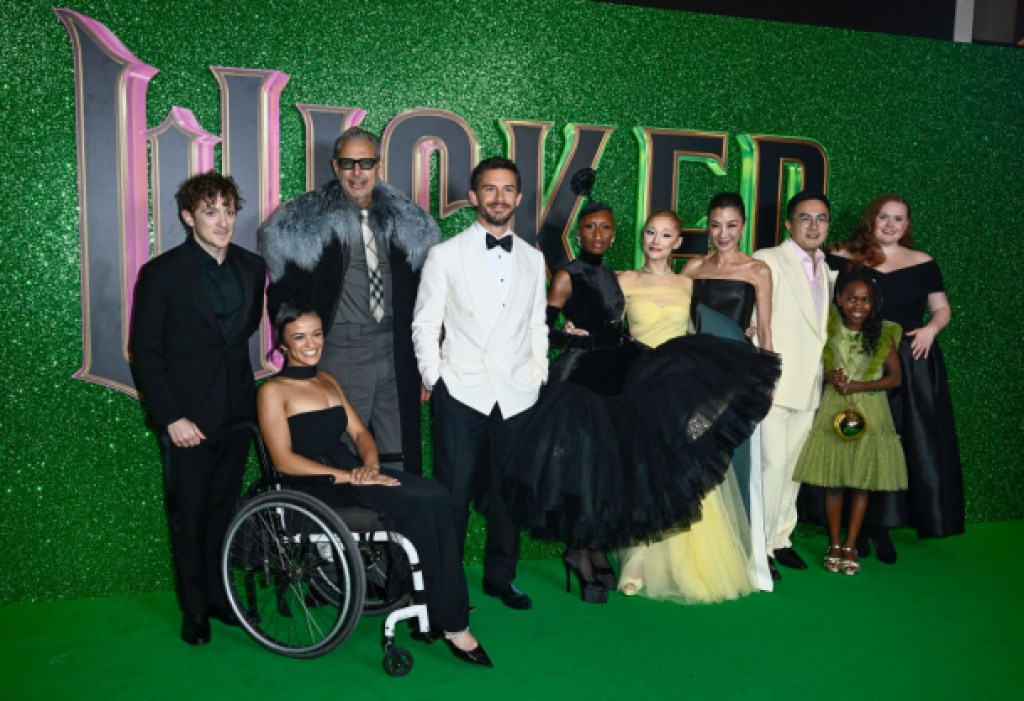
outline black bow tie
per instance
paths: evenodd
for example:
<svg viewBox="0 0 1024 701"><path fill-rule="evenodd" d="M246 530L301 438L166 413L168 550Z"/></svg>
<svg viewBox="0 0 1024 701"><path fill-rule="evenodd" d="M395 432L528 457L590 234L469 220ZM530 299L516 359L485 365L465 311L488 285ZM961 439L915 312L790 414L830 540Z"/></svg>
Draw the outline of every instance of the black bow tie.
<svg viewBox="0 0 1024 701"><path fill-rule="evenodd" d="M486 236L486 243L487 251L497 246L503 248L507 253L511 253L513 242L513 237L511 234L507 234L499 239L488 233Z"/></svg>

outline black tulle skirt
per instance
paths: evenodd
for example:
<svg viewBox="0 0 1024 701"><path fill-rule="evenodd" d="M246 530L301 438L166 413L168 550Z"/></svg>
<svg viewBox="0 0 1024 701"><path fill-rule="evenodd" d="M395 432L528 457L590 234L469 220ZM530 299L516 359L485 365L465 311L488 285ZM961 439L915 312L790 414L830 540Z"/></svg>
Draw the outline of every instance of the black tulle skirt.
<svg viewBox="0 0 1024 701"><path fill-rule="evenodd" d="M962 471L945 363L938 343L934 343L927 358L914 359L909 340L905 335L898 349L902 371L902 384L888 395L896 432L900 435L907 464L909 490L897 492L871 492L864 525L877 527L915 527L920 537L941 537L964 533L964 500ZM801 520L822 524L826 523L823 489L803 485L798 503Z"/></svg>
<svg viewBox="0 0 1024 701"><path fill-rule="evenodd" d="M701 335L673 339L653 350L634 344L593 351L574 351L563 355L551 368L549 384L544 388L504 477L504 495L515 521L537 538L565 542L573 546L608 549L660 537L700 520L700 499L724 479L733 450L746 439L770 408L770 394L781 370L778 357L745 344Z"/></svg>

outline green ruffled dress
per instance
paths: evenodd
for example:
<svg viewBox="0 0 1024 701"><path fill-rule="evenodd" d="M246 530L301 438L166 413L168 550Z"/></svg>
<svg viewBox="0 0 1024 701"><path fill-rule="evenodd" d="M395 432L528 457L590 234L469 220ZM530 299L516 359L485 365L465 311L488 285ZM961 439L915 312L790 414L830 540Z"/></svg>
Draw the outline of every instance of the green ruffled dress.
<svg viewBox="0 0 1024 701"><path fill-rule="evenodd" d="M885 391L862 392L843 397L831 385L827 384L810 433L799 458L794 474L794 481L825 487L861 489L875 491L895 491L907 489L907 474L905 458L899 436L896 432ZM882 378L885 358L892 349L898 347L902 333L899 324L883 321L882 336L873 354L869 356L863 352L861 334L846 329L841 322L837 309L833 306L830 310L828 325L829 336L823 352L823 361L826 372L842 367L848 376L857 381L874 381ZM866 431L859 440L848 441L838 438L833 427L834 417L851 405L865 417Z"/></svg>

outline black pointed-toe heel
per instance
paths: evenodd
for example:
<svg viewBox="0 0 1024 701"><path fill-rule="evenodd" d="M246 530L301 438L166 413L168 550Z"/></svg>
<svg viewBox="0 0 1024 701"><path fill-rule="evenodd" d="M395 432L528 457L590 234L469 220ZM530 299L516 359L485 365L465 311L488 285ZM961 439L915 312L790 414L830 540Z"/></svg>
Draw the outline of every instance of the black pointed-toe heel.
<svg viewBox="0 0 1024 701"><path fill-rule="evenodd" d="M492 668L493 664L483 647L478 644L473 650L467 651L462 650L455 645L454 642L447 637L442 637L451 652L458 659L467 663Z"/></svg>
<svg viewBox="0 0 1024 701"><path fill-rule="evenodd" d="M566 574L566 592L571 593L571 573L576 575L580 590L581 600L587 603L607 603L608 595L608 590L597 582L593 580L586 579L581 571L578 560L574 559L568 550L563 555L563 562Z"/></svg>

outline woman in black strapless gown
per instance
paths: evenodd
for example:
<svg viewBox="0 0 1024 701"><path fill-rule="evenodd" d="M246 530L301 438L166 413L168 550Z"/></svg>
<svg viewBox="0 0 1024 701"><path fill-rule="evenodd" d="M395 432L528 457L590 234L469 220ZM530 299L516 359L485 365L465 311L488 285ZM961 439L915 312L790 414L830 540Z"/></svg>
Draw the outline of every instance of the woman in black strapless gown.
<svg viewBox="0 0 1024 701"><path fill-rule="evenodd" d="M733 340L746 340L756 311L756 339L761 350L772 351L771 318L772 282L770 268L739 250L746 221L744 200L737 193L722 192L711 199L708 210L709 255L689 262L682 273L694 279L690 311L691 322L696 333L706 333ZM763 591L771 591L773 587L773 574L770 568L765 543L760 458L760 433L738 447L733 456L733 466L750 527L751 547L758 587Z"/></svg>
<svg viewBox="0 0 1024 701"><path fill-rule="evenodd" d="M425 585L421 602L427 606L432 628L440 632L454 655L467 662L491 667L489 658L469 630L468 593L447 491L435 481L397 471L380 469L376 444L332 376L317 369L324 340L320 318L310 306L296 299L283 303L275 321L276 337L287 363L280 373L261 386L256 399L260 430L277 471L293 475L332 475L335 484L302 488L332 507L360 506L374 510L414 544L420 558ZM360 455L357 459L340 440L347 433Z"/></svg>

